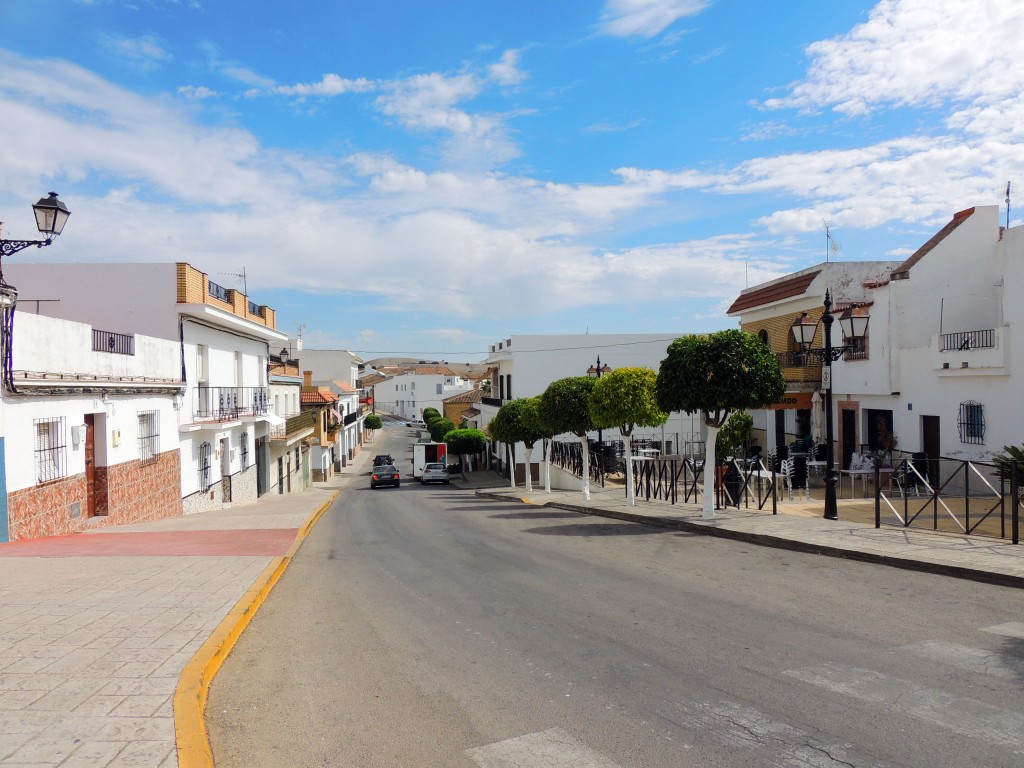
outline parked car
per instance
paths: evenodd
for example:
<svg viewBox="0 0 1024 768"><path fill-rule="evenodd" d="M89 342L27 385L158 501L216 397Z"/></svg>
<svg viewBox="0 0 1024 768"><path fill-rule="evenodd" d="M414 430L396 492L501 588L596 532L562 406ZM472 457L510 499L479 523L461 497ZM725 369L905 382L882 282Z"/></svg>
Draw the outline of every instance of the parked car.
<svg viewBox="0 0 1024 768"><path fill-rule="evenodd" d="M385 465L393 465L394 461L393 457L389 454L381 454L374 457L373 463L374 467Z"/></svg>
<svg viewBox="0 0 1024 768"><path fill-rule="evenodd" d="M400 474L398 469L392 464L383 464L374 467L371 476L371 489L375 489L380 485L392 485L395 487L400 487Z"/></svg>
<svg viewBox="0 0 1024 768"><path fill-rule="evenodd" d="M417 419L417 420L406 421L406 426L415 428L419 428L421 429L426 427L425 422Z"/></svg>
<svg viewBox="0 0 1024 768"><path fill-rule="evenodd" d="M422 474L419 481L424 484L432 482L439 482L445 484L450 484L449 475L446 465L441 463L426 463L423 468Z"/></svg>

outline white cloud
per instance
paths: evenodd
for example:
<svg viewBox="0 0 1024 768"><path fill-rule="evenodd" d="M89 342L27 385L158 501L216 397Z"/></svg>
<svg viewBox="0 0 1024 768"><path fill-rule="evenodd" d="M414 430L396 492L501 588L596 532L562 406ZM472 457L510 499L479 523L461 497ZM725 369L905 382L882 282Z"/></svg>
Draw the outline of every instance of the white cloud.
<svg viewBox="0 0 1024 768"><path fill-rule="evenodd" d="M710 5L710 0L608 0L601 17L600 30L610 36L651 38L660 34L678 19L696 15Z"/></svg>
<svg viewBox="0 0 1024 768"><path fill-rule="evenodd" d="M267 90L272 94L304 97L313 96L335 96L355 92L366 92L374 90L377 86L373 82L365 78L347 79L335 74L326 74L319 82L310 84L298 84L287 86L277 86Z"/></svg>
<svg viewBox="0 0 1024 768"><path fill-rule="evenodd" d="M507 50L502 56L500 61L488 67L488 74L490 79L504 86L512 86L517 85L527 79L527 74L518 68L521 53L517 50Z"/></svg>
<svg viewBox="0 0 1024 768"><path fill-rule="evenodd" d="M187 86L180 86L177 90L180 95L186 98L191 99L201 100L218 96L217 92L204 86L197 86L189 85Z"/></svg>
<svg viewBox="0 0 1024 768"><path fill-rule="evenodd" d="M119 57L130 62L137 67L144 70L154 69L171 58L171 54L166 50L161 40L156 35L145 35L133 38L129 37L110 35L104 39L105 46Z"/></svg>
<svg viewBox="0 0 1024 768"><path fill-rule="evenodd" d="M1024 7L1014 2L979 2L975 0L881 0L865 21L846 34L809 45L806 50L811 62L807 79L794 85L787 96L764 101L767 108L795 107L807 111L829 106L846 115L863 115L883 104L902 106L936 106L948 100L985 104L1016 96L1024 87L1024 72L1019 64L1024 51Z"/></svg>

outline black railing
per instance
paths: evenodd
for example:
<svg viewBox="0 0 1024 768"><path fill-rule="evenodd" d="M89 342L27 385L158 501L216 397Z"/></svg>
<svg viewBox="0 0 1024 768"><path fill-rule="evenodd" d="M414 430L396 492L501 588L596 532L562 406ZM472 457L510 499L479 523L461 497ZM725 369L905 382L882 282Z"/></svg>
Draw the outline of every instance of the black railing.
<svg viewBox="0 0 1024 768"><path fill-rule="evenodd" d="M921 453L903 459L891 470L875 466L875 525L881 527L884 515L894 517L901 527L923 526L932 530L1011 539L1013 544L1019 544L1020 483L1024 478L1024 462L1008 462L1002 465L949 459L928 459Z"/></svg>
<svg viewBox="0 0 1024 768"><path fill-rule="evenodd" d="M345 426L351 425L357 421L360 415L358 412L353 412L345 415L343 422Z"/></svg>
<svg viewBox="0 0 1024 768"><path fill-rule="evenodd" d="M790 351L775 353L776 358L780 366L786 368L821 368L821 359L815 355L806 352Z"/></svg>
<svg viewBox="0 0 1024 768"><path fill-rule="evenodd" d="M486 397L482 397L482 403L486 404L491 406L500 408L505 402L500 398Z"/></svg>
<svg viewBox="0 0 1024 768"><path fill-rule="evenodd" d="M258 316L262 316L262 307L249 299L248 304L248 309L249 313Z"/></svg>
<svg viewBox="0 0 1024 768"><path fill-rule="evenodd" d="M944 334L940 335L940 351L960 351L978 348L993 348L995 344L995 329L980 330Z"/></svg>
<svg viewBox="0 0 1024 768"><path fill-rule="evenodd" d="M93 329L92 332L92 350L97 351L106 352L114 354L131 355L135 355L134 335L130 334L123 334Z"/></svg>
<svg viewBox="0 0 1024 768"><path fill-rule="evenodd" d="M229 290L208 279L208 291L209 295L220 300L230 303Z"/></svg>
<svg viewBox="0 0 1024 768"><path fill-rule="evenodd" d="M557 466L579 478L583 478L583 458L582 447L578 440L569 442L561 441L553 441L551 448L551 465ZM600 454L591 454L589 458L589 471L590 479L604 487L604 463L599 459Z"/></svg>
<svg viewBox="0 0 1024 768"><path fill-rule="evenodd" d="M234 419L246 415L262 415L267 413L268 405L268 392L266 387L205 387L199 386L194 391L193 417L198 420L207 420L222 421Z"/></svg>

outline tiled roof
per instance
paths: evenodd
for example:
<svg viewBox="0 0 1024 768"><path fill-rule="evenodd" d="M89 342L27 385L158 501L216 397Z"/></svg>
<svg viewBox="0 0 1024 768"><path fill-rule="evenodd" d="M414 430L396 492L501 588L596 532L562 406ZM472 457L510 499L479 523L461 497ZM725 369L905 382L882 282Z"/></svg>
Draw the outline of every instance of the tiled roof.
<svg viewBox="0 0 1024 768"><path fill-rule="evenodd" d="M348 393L353 393L357 391L352 385L347 382L343 381L337 381L337 380L332 383L337 387L343 392Z"/></svg>
<svg viewBox="0 0 1024 768"><path fill-rule="evenodd" d="M443 403L450 403L454 404L463 403L474 403L481 402L483 394L479 389L474 389L459 393L443 399Z"/></svg>
<svg viewBox="0 0 1024 768"><path fill-rule="evenodd" d="M480 411L475 408L469 408L462 412L461 416L464 418L471 418L480 415Z"/></svg>
<svg viewBox="0 0 1024 768"><path fill-rule="evenodd" d="M330 404L338 401L338 396L326 389L318 388L309 388L303 387L300 396L300 402L304 404Z"/></svg>
<svg viewBox="0 0 1024 768"><path fill-rule="evenodd" d="M975 208L973 207L954 214L953 219L892 272L892 279L907 279L911 268L975 212Z"/></svg>
<svg viewBox="0 0 1024 768"><path fill-rule="evenodd" d="M748 292L743 292L727 310L727 314L732 314L803 294L815 278L820 274L821 270L816 270L805 274L783 280Z"/></svg>

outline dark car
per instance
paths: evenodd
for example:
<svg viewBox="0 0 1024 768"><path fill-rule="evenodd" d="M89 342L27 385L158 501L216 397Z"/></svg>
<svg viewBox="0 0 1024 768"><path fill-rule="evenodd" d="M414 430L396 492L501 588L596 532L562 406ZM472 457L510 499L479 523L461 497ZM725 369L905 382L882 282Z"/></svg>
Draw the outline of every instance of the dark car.
<svg viewBox="0 0 1024 768"><path fill-rule="evenodd" d="M400 487L400 474L398 469L392 464L383 464L374 467L371 476L371 488L374 489L381 485L392 485L396 487Z"/></svg>
<svg viewBox="0 0 1024 768"><path fill-rule="evenodd" d="M393 465L394 461L393 457L389 454L384 454L380 455L375 455L373 462L373 466L376 467L386 465Z"/></svg>

